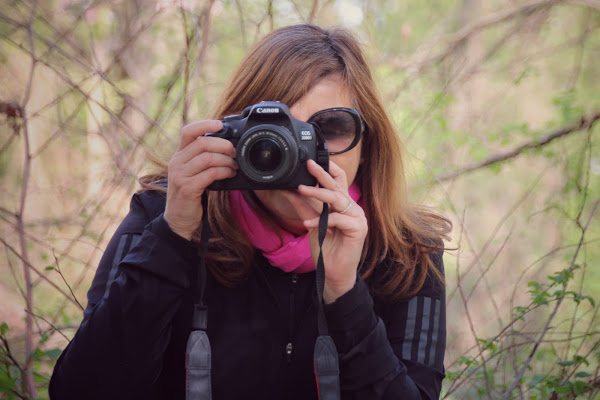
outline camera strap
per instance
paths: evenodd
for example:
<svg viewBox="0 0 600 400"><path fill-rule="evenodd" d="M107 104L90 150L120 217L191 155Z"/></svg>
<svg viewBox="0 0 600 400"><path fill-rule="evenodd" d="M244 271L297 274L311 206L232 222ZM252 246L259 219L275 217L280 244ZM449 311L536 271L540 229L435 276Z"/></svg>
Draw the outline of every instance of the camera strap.
<svg viewBox="0 0 600 400"><path fill-rule="evenodd" d="M313 357L314 369L317 385L319 400L340 400L339 365L336 345L328 332L328 327L324 312L323 301L323 297L325 278L325 273L322 246L327 233L327 229L329 213L329 205L323 202L323 209L319 220L318 231L319 254L316 266L315 285L317 294L318 314L318 329L319 335L315 344ZM326 141L318 124L312 123L318 139L317 158L317 162L329 173L329 155Z"/></svg>
<svg viewBox="0 0 600 400"><path fill-rule="evenodd" d="M328 204L324 202L322 212L319 221L318 233L319 251L319 255L316 267L316 286L318 310L318 326L319 336L315 344L314 353L314 370L316 378L319 397L320 400L340 400L339 366L336 346L329 334L323 306L323 297L325 278L325 273L322 247L327 231L329 208Z"/></svg>
<svg viewBox="0 0 600 400"><path fill-rule="evenodd" d="M188 339L186 350L186 400L211 400L211 349L209 339L206 332L207 328L207 307L204 301L204 295L206 284L207 273L206 266L206 257L210 232L208 220L208 196L205 190L201 198L201 203L203 211L201 237L201 259L199 267L195 271L197 276L194 285L196 286L192 319L192 330Z"/></svg>
<svg viewBox="0 0 600 400"><path fill-rule="evenodd" d="M212 400L211 381L211 348L209 339L206 332L207 328L207 307L204 301L207 274L206 263L206 257L210 232L208 220L208 196L205 190L202 196L201 202L203 210L201 237L201 259L200 264L196 271L197 278L195 283L197 287L195 291L192 320L192 330L188 339L186 350L186 400ZM336 346L329 334L323 306L323 297L325 274L322 247L327 231L329 207L325 202L319 221L318 237L319 247L319 254L315 273L318 310L318 327L319 335L315 344L314 353L314 369L319 397L320 400L340 400L339 367Z"/></svg>

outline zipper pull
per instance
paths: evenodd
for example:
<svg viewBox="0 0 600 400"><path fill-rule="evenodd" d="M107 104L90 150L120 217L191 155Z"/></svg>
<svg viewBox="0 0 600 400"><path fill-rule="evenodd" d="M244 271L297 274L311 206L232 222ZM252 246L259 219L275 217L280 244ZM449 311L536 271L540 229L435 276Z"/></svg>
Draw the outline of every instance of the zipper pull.
<svg viewBox="0 0 600 400"><path fill-rule="evenodd" d="M285 349L286 353L287 362L290 363L292 358L292 353L293 347L291 342L287 344Z"/></svg>
<svg viewBox="0 0 600 400"><path fill-rule="evenodd" d="M292 276L292 284L296 284L297 283L299 279L299 275L297 273L293 273Z"/></svg>

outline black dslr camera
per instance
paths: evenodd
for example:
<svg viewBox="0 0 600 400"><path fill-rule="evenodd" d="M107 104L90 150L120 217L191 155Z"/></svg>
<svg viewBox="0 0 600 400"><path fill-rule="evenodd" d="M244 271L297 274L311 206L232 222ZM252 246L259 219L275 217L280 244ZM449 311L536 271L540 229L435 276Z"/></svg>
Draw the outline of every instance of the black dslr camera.
<svg viewBox="0 0 600 400"><path fill-rule="evenodd" d="M238 171L235 177L213 182L207 189L214 190L259 190L296 189L299 184L314 186L317 180L307 171L306 162L312 158L327 171L329 162L327 147L316 127L311 124L300 121L292 117L287 106L279 102L265 101L245 108L241 115L226 116L223 121L223 130L205 135L230 140L237 150Z"/></svg>

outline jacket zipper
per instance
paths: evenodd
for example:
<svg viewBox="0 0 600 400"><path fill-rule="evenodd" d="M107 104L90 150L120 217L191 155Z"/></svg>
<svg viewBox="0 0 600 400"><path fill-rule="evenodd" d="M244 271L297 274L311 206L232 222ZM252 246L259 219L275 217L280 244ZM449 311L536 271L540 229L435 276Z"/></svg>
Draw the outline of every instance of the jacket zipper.
<svg viewBox="0 0 600 400"><path fill-rule="evenodd" d="M288 338L288 342L285 348L286 359L288 364L290 364L292 360L293 344L292 344L294 324L295 320L294 316L295 314L295 288L299 279L299 275L297 273L293 273L291 278L290 291L290 302L289 323Z"/></svg>

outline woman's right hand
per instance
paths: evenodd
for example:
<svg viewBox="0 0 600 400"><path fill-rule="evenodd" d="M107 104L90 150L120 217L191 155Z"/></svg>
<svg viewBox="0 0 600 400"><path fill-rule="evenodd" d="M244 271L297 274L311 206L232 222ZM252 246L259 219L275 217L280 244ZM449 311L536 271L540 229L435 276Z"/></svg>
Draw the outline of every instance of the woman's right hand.
<svg viewBox="0 0 600 400"><path fill-rule="evenodd" d="M202 120L183 127L178 148L168 164L168 183L166 207L164 214L164 218L172 230L179 235L189 240L201 223L203 210L201 204L201 197L207 187L215 181L235 176L238 167L235 158L235 149L230 141L216 137L204 137L206 133L222 130L222 122L218 120Z"/></svg>

